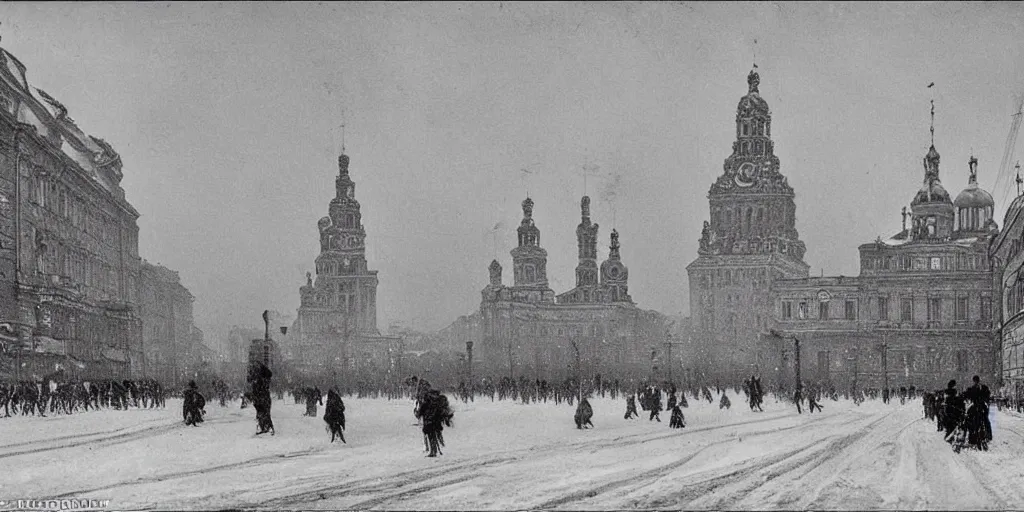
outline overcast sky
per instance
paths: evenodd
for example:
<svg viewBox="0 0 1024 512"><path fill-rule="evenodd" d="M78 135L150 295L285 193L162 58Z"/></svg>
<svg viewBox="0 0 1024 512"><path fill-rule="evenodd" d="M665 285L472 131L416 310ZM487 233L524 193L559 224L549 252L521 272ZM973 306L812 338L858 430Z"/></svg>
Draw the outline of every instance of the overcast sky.
<svg viewBox="0 0 1024 512"><path fill-rule="evenodd" d="M316 224L332 198L343 110L347 126L346 144L366 228L369 266L380 271L378 323L438 328L477 308L495 247L489 230L501 221L496 255L511 282L510 255L527 188L534 201L552 288L560 294L573 286L584 165L600 167L586 183L600 231L599 258L606 257L610 228L618 227L632 295L639 306L673 314L689 311L686 265L695 258L702 224L708 216L707 192L730 152L736 108L756 51L762 93L772 109L776 154L796 194L798 227L813 274L858 274L858 245L899 231L901 207L908 204L923 179L921 160L928 148L929 99L936 101L935 145L942 156L941 179L953 196L966 185L969 152L978 157L981 186L992 191L1010 125L1014 94L1024 93L1024 7L1020 4L843 4L641 3L289 4L7 3L0 5L2 45L26 64L30 81L63 102L84 131L110 141L123 157L127 198L140 212L140 254L177 271L195 297L195 317L213 346L233 323L259 325L262 310L296 311L299 289L319 250ZM1005 201L996 204L1001 225Z"/></svg>

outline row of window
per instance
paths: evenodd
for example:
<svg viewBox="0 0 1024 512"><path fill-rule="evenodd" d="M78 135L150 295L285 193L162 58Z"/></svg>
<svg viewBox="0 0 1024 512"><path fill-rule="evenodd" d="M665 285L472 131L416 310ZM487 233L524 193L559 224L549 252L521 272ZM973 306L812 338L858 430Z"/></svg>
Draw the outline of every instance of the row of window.
<svg viewBox="0 0 1024 512"><path fill-rule="evenodd" d="M878 352L876 357L879 367L885 366L889 372L897 372L901 370L912 371L925 371L932 372L954 368L944 368L936 354L931 355L925 354L923 368L915 364L915 350L889 350L884 353ZM831 351L817 351L817 377L822 380L828 380L830 373ZM972 371L970 351L961 349L955 353L955 371L960 372ZM848 358L849 366L856 367L855 358Z"/></svg>
<svg viewBox="0 0 1024 512"><path fill-rule="evenodd" d="M987 266L986 256L980 255L959 254L954 257L947 256L943 257L938 256L928 257L913 257L909 255L869 257L862 258L862 269L869 270L923 271L928 270L936 271L943 270L985 270Z"/></svg>
<svg viewBox="0 0 1024 512"><path fill-rule="evenodd" d="M735 206L729 207L714 208L712 212L712 224L719 229L724 228L733 230L742 236L753 234L764 234L770 232L773 228L781 228L783 224L791 225L794 221L796 209L787 207L781 216L777 214L773 215L772 208L766 209L763 205L756 208L750 207Z"/></svg>
<svg viewBox="0 0 1024 512"><path fill-rule="evenodd" d="M79 227L86 233L92 234L97 240L111 247L117 247L119 239L119 224L111 217L89 206L84 199L56 180L42 178L31 176L29 180L29 198L31 202L70 222L72 226ZM129 232L126 236L132 257L137 256L137 235Z"/></svg>
<svg viewBox="0 0 1024 512"><path fill-rule="evenodd" d="M834 317L830 311L830 301L819 301L816 319L823 320L835 319L852 320L858 320L858 299L846 299L843 305L843 317ZM809 301L804 300L800 301L782 300L782 320L805 319L812 319L809 308ZM969 313L969 297L963 296L954 298L954 321L963 322L971 320ZM927 322L942 322L943 298L927 298ZM899 321L910 322L914 320L914 300L910 298L900 298L899 303ZM892 320L890 312L890 299L886 296L879 296L877 300L877 315L876 319L885 321ZM987 297L980 298L979 315L980 320L987 321L991 319L991 299Z"/></svg>

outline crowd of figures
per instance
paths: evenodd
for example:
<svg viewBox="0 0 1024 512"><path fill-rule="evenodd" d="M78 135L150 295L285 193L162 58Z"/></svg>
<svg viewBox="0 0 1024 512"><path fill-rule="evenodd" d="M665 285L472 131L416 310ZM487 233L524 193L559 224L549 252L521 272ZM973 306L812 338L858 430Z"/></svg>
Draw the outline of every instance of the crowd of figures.
<svg viewBox="0 0 1024 512"><path fill-rule="evenodd" d="M119 409L164 407L166 398L164 390L160 383L152 379L132 380L96 380L92 381L66 380L60 371L52 375L39 379L17 382L0 382L0 405L3 409L4 417L9 417L13 414L46 416L48 414L70 414L80 411L97 410L101 408Z"/></svg>
<svg viewBox="0 0 1024 512"><path fill-rule="evenodd" d="M960 393L955 380L949 381L946 389L923 394L923 402L925 418L936 421L937 430L944 433L944 439L953 446L954 451L958 453L965 447L988 451L988 444L992 439L992 431L989 416L989 404L991 400L991 394L987 385L981 385L979 376L974 376L972 385Z"/></svg>

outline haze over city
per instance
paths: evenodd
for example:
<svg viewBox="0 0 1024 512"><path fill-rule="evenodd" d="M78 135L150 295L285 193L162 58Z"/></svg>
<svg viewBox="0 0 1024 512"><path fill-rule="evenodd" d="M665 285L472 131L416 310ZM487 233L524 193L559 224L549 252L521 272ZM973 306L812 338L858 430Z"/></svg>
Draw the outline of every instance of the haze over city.
<svg viewBox="0 0 1024 512"><path fill-rule="evenodd" d="M942 156L941 179L954 194L967 183L967 161L972 152L980 161L979 184L994 193L1000 226L1009 181L994 189L1015 95L1024 87L1024 11L1012 4L627 4L623 3L309 4L93 4L5 4L0 8L2 44L28 66L29 81L63 101L76 121L115 146L123 158L127 199L140 211L140 256L179 271L183 282L195 296L195 318L212 347L232 324L259 325L264 308L295 314L301 286L319 251L316 222L327 213L342 142L341 123L366 230L368 267L380 271L379 322L434 330L477 308L492 258L508 268L525 194L537 202L534 215L549 257L548 274L556 293L573 287L580 195L592 196L594 221L600 224L598 255L604 259L612 226L619 231L633 299L643 308L684 315L689 309L685 266L696 256L702 222L708 218L707 192L732 148L736 102L747 91L746 76L756 59L761 93L772 109L775 152L796 194L797 224L813 274L858 274L857 245L900 231L900 212L921 185L921 160L929 146L929 100L935 100L935 145Z"/></svg>

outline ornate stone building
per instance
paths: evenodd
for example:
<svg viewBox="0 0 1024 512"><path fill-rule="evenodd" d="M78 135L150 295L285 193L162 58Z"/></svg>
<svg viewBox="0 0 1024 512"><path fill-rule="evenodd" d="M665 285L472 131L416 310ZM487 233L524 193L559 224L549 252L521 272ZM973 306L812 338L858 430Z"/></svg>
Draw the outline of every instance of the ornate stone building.
<svg viewBox="0 0 1024 512"><path fill-rule="evenodd" d="M288 338L289 367L299 375L322 378L335 375L349 383L359 380L378 379L396 368L401 351L401 338L380 335L377 325L376 304L378 279L376 270L368 270L365 252L366 233L361 221L361 207L355 196L355 184L349 175L349 157L343 153L338 159L339 173L336 179L336 196L330 203L327 216L320 219L317 224L321 249L316 261L316 278L307 272L307 284L300 288L301 304Z"/></svg>
<svg viewBox="0 0 1024 512"><path fill-rule="evenodd" d="M697 259L688 266L691 312L697 351L695 367L717 368L710 377L735 377L747 373L757 362L756 345L760 335L771 322L774 308L771 298L771 286L779 279L806 277L810 268L803 260L805 247L796 230L794 191L780 171L780 161L774 153L774 143L771 137L771 113L767 103L759 94L759 74L752 70L747 77L748 93L740 99L735 120L736 135L731 154L724 162L724 172L709 190L710 222L704 223Z"/></svg>
<svg viewBox="0 0 1024 512"><path fill-rule="evenodd" d="M628 270L619 257L619 234L612 230L609 257L597 267L598 225L590 221L590 198L583 196L581 204L581 221L577 229L578 264L576 270L576 287L557 296L548 286L546 267L547 252L540 246L540 231L532 218L534 203L529 197L523 203L523 218L518 229L518 246L511 251L513 262L513 286L502 284L502 266L495 260L489 266L490 282L483 290L479 313L474 315L472 334L479 336L473 350L480 376L557 380L575 374L576 354L573 343L578 347L582 374L588 377L597 374L612 378L646 379L652 376L652 350L659 353L663 348L666 331L665 319L660 313L639 309L628 294ZM461 341L465 336L455 336Z"/></svg>
<svg viewBox="0 0 1024 512"><path fill-rule="evenodd" d="M1000 332L1001 349L1000 362L1000 375L1002 386L1002 395L1011 398L1017 404L1024 403L1024 250L1024 195L1019 194L1012 202L1005 213L1003 230L995 238L990 247L990 257L995 270L995 279L994 288ZM1018 185L1020 180L1018 164Z"/></svg>
<svg viewBox="0 0 1024 512"><path fill-rule="evenodd" d="M139 269L137 212L127 201L120 185L123 165L117 152L104 140L85 134L69 116L67 108L48 94L26 82L26 67L7 51L0 49L0 283L0 321L4 326L4 344L17 349L6 351L3 378L30 378L51 372L60 365L73 375L88 378L138 376L142 340L136 294Z"/></svg>
<svg viewBox="0 0 1024 512"><path fill-rule="evenodd" d="M833 385L838 389L898 387L943 388L950 378L966 384L975 373L988 384L996 383L999 357L997 323L992 310L994 273L988 255L989 244L1000 235L992 216L994 203L990 194L977 186L977 159L970 157L968 185L953 202L939 179L940 156L933 143L924 158L924 178L921 188L914 195L909 214L903 209L903 230L888 239L860 245L860 275L856 277L826 277L775 281L772 290L774 313L772 327L801 340L801 365L804 381ZM783 370L778 375L781 383L792 388L793 342L765 334L765 359Z"/></svg>

